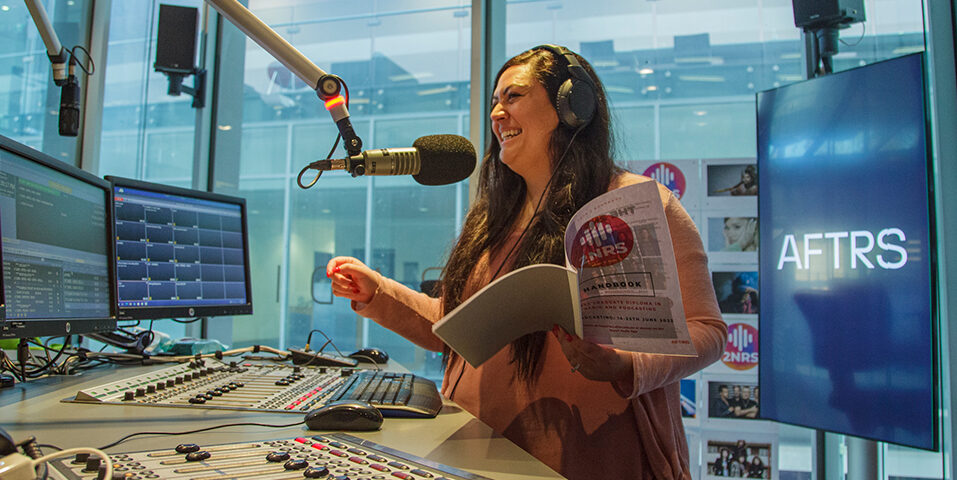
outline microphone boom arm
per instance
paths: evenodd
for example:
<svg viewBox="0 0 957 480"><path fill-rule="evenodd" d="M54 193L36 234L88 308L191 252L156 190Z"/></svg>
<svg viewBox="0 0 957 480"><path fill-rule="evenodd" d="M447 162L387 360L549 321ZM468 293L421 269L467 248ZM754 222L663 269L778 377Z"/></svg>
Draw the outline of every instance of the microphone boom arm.
<svg viewBox="0 0 957 480"><path fill-rule="evenodd" d="M362 142L353 129L345 102L336 100L343 82L334 75L328 74L313 63L272 29L236 0L204 0L211 6L281 63L295 75L316 91L318 96L325 104L338 128L346 149L349 155L357 155L361 152Z"/></svg>
<svg viewBox="0 0 957 480"><path fill-rule="evenodd" d="M67 66L68 56L67 51L63 48L42 4L37 0L24 0L25 5L30 13L34 23L47 50L47 54L52 64L53 76L54 82L57 86L61 86L65 84L67 79Z"/></svg>

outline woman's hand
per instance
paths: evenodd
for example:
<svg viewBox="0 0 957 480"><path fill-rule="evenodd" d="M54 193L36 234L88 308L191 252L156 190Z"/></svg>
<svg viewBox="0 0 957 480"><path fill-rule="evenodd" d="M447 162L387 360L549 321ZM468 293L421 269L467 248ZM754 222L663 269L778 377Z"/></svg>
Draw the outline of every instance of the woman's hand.
<svg viewBox="0 0 957 480"><path fill-rule="evenodd" d="M586 378L597 381L624 382L631 385L633 379L633 365L630 353L586 341L568 333L557 325L552 328L552 334L556 337L573 371L581 374Z"/></svg>
<svg viewBox="0 0 957 480"><path fill-rule="evenodd" d="M376 292L381 278L380 274L373 270L357 259L350 257L334 257L328 262L326 271L327 275L332 281L332 291L334 295L366 304L370 303Z"/></svg>

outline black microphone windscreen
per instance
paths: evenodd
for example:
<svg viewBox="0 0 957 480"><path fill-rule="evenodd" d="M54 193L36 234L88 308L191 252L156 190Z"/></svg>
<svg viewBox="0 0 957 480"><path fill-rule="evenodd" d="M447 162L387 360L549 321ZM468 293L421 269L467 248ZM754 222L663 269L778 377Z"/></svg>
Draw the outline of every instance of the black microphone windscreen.
<svg viewBox="0 0 957 480"><path fill-rule="evenodd" d="M462 136L447 134L440 134L420 137L412 145L419 153L421 164L420 172L412 177L420 184L433 186L451 184L467 178L475 168L476 160L476 153L474 147L470 141Z"/></svg>

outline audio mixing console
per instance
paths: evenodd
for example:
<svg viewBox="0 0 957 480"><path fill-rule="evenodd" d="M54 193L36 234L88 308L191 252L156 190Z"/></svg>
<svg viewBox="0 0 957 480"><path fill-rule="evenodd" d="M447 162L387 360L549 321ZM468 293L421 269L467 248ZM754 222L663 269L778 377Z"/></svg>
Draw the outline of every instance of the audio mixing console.
<svg viewBox="0 0 957 480"><path fill-rule="evenodd" d="M67 402L244 410L263 412L302 413L319 407L333 400L354 399L368 402L380 409L384 416L403 417L434 417L442 407L442 400L433 382L415 375L332 367L292 366L284 364L263 364L228 362L212 359L199 359L186 364L179 364L111 383L81 390Z"/></svg>
<svg viewBox="0 0 957 480"><path fill-rule="evenodd" d="M338 433L326 435L271 441L202 446L194 444L181 444L171 449L109 455L115 470L113 479L172 479L215 480L238 479L293 480L307 478L366 480L390 479L415 480L481 480L486 478L348 435ZM100 459L79 454L74 459L53 460L49 477L58 480L91 480L96 478L100 465Z"/></svg>

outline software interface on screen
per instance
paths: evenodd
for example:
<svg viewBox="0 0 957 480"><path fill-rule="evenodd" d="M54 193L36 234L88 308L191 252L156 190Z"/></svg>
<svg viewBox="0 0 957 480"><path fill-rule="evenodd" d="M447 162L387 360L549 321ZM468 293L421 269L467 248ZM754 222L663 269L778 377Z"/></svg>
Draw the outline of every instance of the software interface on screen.
<svg viewBox="0 0 957 480"><path fill-rule="evenodd" d="M935 448L937 395L934 354L933 249L928 182L928 164L921 56L916 54L764 92L758 95L758 149L760 236L760 321L762 417L858 436L928 449Z"/></svg>
<svg viewBox="0 0 957 480"><path fill-rule="evenodd" d="M119 306L122 312L167 307L209 307L247 304L249 297L244 239L243 206L239 204L114 184L114 202Z"/></svg>
<svg viewBox="0 0 957 480"><path fill-rule="evenodd" d="M109 238L107 227L107 191L104 185L98 186L59 171L11 150L0 149L0 228L2 232L3 270L7 320L82 319L102 319L111 317Z"/></svg>

